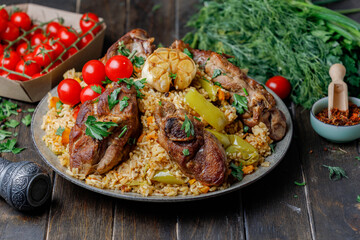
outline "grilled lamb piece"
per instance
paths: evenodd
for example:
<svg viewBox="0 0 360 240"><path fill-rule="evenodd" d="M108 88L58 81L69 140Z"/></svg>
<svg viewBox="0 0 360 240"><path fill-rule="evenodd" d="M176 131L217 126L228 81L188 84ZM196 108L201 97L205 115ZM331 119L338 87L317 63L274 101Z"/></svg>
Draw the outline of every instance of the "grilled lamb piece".
<svg viewBox="0 0 360 240"><path fill-rule="evenodd" d="M173 104L169 102L162 102L162 105L157 107L155 118L156 122L159 127L158 141L163 148L167 151L172 160L176 162L184 174L189 177L194 178L206 185L213 186L221 185L226 180L228 173L228 168L226 162L226 156L224 148L218 140L212 134L205 130L203 124L196 120L184 110L177 110ZM182 125L185 120L185 113L190 120L194 127L194 135L187 135L184 130L181 129ZM188 149L188 155L183 153Z"/></svg>
<svg viewBox="0 0 360 240"><path fill-rule="evenodd" d="M105 56L103 57L102 61L104 64L108 61L107 60L116 55L119 55L118 50L117 52L118 48L120 42L123 42L126 48L130 50L130 52L136 50L136 56L140 56L145 58L145 59L154 51L155 47L155 45L153 45L154 39L153 37L149 37L146 31L145 31L141 29L134 29L127 33L115 42L108 50Z"/></svg>
<svg viewBox="0 0 360 240"><path fill-rule="evenodd" d="M119 85L115 83L112 88L109 88L97 98L100 101L86 101L80 108L75 126L71 130L69 141L70 163L71 169L78 168L80 173L87 175L95 172L101 174L107 172L128 156L132 148L131 140L137 138L141 131L141 125L139 119L138 107L136 98L137 92L133 85L129 90L124 82ZM113 122L119 125L111 129L112 134L100 141L85 134L86 128L85 124L88 116L94 116L98 122ZM128 106L121 111L120 104L116 104L110 111L108 101L108 96L117 88L121 88L117 98L120 102L124 97L128 97ZM122 131L124 126L127 126L127 131L120 138L119 136Z"/></svg>
<svg viewBox="0 0 360 240"><path fill-rule="evenodd" d="M271 138L276 141L280 140L285 136L286 130L286 119L284 114L280 110L276 108L276 102L273 96L262 86L254 80L250 78L240 69L229 62L226 56L210 51L200 50L190 48L189 45L180 40L176 40L170 47L183 51L186 47L194 55L193 59L206 74L211 77L213 76L215 70L220 70L222 74L212 79L213 82L219 82L223 88L229 91L233 96L235 93L246 97L248 102L248 109L250 109L240 116L246 126L252 127L256 125L261 121L263 121L269 129ZM248 96L245 95L243 89L247 89Z"/></svg>

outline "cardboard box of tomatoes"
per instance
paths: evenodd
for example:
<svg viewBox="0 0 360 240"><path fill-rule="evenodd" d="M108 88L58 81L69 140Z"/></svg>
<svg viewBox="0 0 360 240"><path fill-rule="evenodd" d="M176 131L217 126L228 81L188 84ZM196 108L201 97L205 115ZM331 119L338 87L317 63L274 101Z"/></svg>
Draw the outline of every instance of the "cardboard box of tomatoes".
<svg viewBox="0 0 360 240"><path fill-rule="evenodd" d="M45 59L56 51L43 46L37 49L34 45L32 52L32 57L27 58L29 54L25 54L20 57L23 64L17 64L11 76L10 71L5 75L4 70L0 69L0 96L27 102L36 102L40 100L63 79L63 74L68 70L74 68L80 72L83 65L88 61L92 59L98 59L101 55L106 27L106 25L100 17L99 22L90 29L90 25L88 31L94 33L96 29L96 33L80 38L85 40L85 44L78 41L75 48L70 45L67 52L62 55L58 54L59 60L54 62L50 67ZM34 4L21 4L17 5L6 6L5 9L9 14L9 21L16 22L15 15L12 20L11 17L15 9L16 12L24 12L29 16L32 21L31 26L37 25L40 26L45 23L55 21L54 19L63 19L61 26L65 26L64 41L61 41L63 47L67 49L66 37L67 32L71 36L71 26L75 31L76 36L81 36L82 28L87 24L92 22L87 19L93 20L86 16L86 20L80 28L80 20L84 18L83 14L75 13L56 9ZM19 30L19 36L23 31L21 26L27 27L27 21L21 18L21 14L18 14L18 22L14 23L20 25ZM53 46L55 37L50 39L49 34L52 30L49 26L50 31L46 34L45 29L44 34L48 39L43 41L44 45L48 45ZM29 45L34 42L43 40L31 37L26 41ZM34 59L34 55L38 56L42 54L33 53L33 52L46 52L41 59ZM22 74L28 73L26 80L15 73L20 72L23 68ZM14 48L22 43L18 41L12 51L26 51L26 48L19 50ZM6 41L2 40L2 47L6 49ZM11 30L7 29L10 34L2 36L11 38ZM36 78L33 70L38 72L40 67L41 75L39 72ZM35 64L40 65L32 68ZM21 78L23 80L12 80ZM43 29L47 27L45 24ZM36 32L34 30L33 37ZM35 76L30 78L30 75Z"/></svg>

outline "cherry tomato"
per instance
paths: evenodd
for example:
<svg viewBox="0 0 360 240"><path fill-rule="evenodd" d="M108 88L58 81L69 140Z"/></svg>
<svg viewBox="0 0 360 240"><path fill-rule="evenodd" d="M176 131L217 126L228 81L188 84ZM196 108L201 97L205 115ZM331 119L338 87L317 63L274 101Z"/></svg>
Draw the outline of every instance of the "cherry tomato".
<svg viewBox="0 0 360 240"><path fill-rule="evenodd" d="M290 93L291 91L291 85L289 81L285 78L281 76L275 76L271 78L266 82L266 86L268 87L276 93L281 99L285 99Z"/></svg>
<svg viewBox="0 0 360 240"><path fill-rule="evenodd" d="M54 69L59 65L62 63L60 62L62 61L58 60L54 63L53 64L48 70L48 72L52 71Z"/></svg>
<svg viewBox="0 0 360 240"><path fill-rule="evenodd" d="M57 89L58 95L61 101L62 102L69 105L74 105L80 102L80 94L82 90L80 84L76 80L67 78L61 81Z"/></svg>
<svg viewBox="0 0 360 240"><path fill-rule="evenodd" d="M77 34L74 33L73 30L69 30L65 28L61 28L58 33L58 37L60 40L64 45L67 48L76 41L78 37Z"/></svg>
<svg viewBox="0 0 360 240"><path fill-rule="evenodd" d="M37 28L36 30L30 33L26 36L29 40L36 34L40 34L39 33L43 34L44 32L41 28ZM38 27L38 25L34 25L30 28L33 29L35 28Z"/></svg>
<svg viewBox="0 0 360 240"><path fill-rule="evenodd" d="M60 41L59 39L51 39L46 42L46 43L52 47L53 51L54 58L57 58L65 49L63 45Z"/></svg>
<svg viewBox="0 0 360 240"><path fill-rule="evenodd" d="M46 27L46 33L48 34L49 38L56 38L58 34L59 31L63 26L57 22L53 21L54 22L50 22Z"/></svg>
<svg viewBox="0 0 360 240"><path fill-rule="evenodd" d="M10 74L6 71L2 71L1 73L0 71L0 76L5 78L13 80L17 80L17 75L13 74Z"/></svg>
<svg viewBox="0 0 360 240"><path fill-rule="evenodd" d="M80 108L81 107L77 106L73 109L73 117L76 119L78 115Z"/></svg>
<svg viewBox="0 0 360 240"><path fill-rule="evenodd" d="M40 72L41 71L41 67L35 62L32 61L28 61L20 60L16 66L15 70L20 73L24 73L30 77ZM26 81L29 80L28 78L17 76L18 80L22 81Z"/></svg>
<svg viewBox="0 0 360 240"><path fill-rule="evenodd" d="M11 19L10 20L14 25L27 31L31 28L31 20L27 13L23 12L16 12L11 15Z"/></svg>
<svg viewBox="0 0 360 240"><path fill-rule="evenodd" d="M88 85L93 84L102 84L102 81L105 81L105 75L106 77L105 71L105 67L103 63L101 61L97 60L89 60L84 66L82 70L82 75L83 79Z"/></svg>
<svg viewBox="0 0 360 240"><path fill-rule="evenodd" d="M21 43L17 46L16 51L17 52L19 56L25 55L27 54L29 49L28 48L28 44L27 42L23 42Z"/></svg>
<svg viewBox="0 0 360 240"><path fill-rule="evenodd" d="M34 79L42 76L45 74L39 73L35 73L37 74L32 75L32 79Z"/></svg>
<svg viewBox="0 0 360 240"><path fill-rule="evenodd" d="M5 8L1 8L0 13L0 17L8 21L9 19L9 15L6 9Z"/></svg>
<svg viewBox="0 0 360 240"><path fill-rule="evenodd" d="M36 46L42 43L46 42L47 39L44 34L41 33L37 33L32 36L30 41L32 46Z"/></svg>
<svg viewBox="0 0 360 240"><path fill-rule="evenodd" d="M83 14L80 20L80 27L81 29L84 33L89 31L92 27L94 27L97 22L99 22L99 19L97 15L93 13L87 13ZM92 33L95 35L101 30L101 26L99 26L92 30Z"/></svg>
<svg viewBox="0 0 360 240"><path fill-rule="evenodd" d="M82 89L82 90L80 94L80 99L82 104L83 103L89 100L92 100L99 96L100 94L96 92L91 88L94 87L99 87L101 88L101 92L102 94L105 90L101 85L97 84L92 84Z"/></svg>
<svg viewBox="0 0 360 240"><path fill-rule="evenodd" d="M8 69L9 70L14 70L17 64L21 59L19 55L14 51L10 51L8 57L5 57L3 53L0 57L0 66L2 66Z"/></svg>
<svg viewBox="0 0 360 240"><path fill-rule="evenodd" d="M65 58L66 59L70 58L72 56L78 52L78 50L77 49L73 47L74 48L71 48L67 51L65 55L66 55Z"/></svg>
<svg viewBox="0 0 360 240"><path fill-rule="evenodd" d="M106 74L112 82L113 81L118 81L118 78L129 78L132 74L133 70L133 66L131 62L127 57L121 55L117 55L112 57L106 62L105 68Z"/></svg>
<svg viewBox="0 0 360 240"><path fill-rule="evenodd" d="M33 60L39 64L40 66L45 67L50 64L50 62L54 59L52 47L47 44L41 44L36 47L33 53Z"/></svg>
<svg viewBox="0 0 360 240"><path fill-rule="evenodd" d="M19 29L19 28L15 26L12 22L7 22L7 25L5 30L0 34L0 38L4 40L11 41L12 41L18 38L19 34L20 34Z"/></svg>
<svg viewBox="0 0 360 240"><path fill-rule="evenodd" d="M90 34L88 34L84 36L83 37L84 33L80 36L82 37L78 43L77 44L78 48L81 49L83 48L93 40L93 36Z"/></svg>
<svg viewBox="0 0 360 240"><path fill-rule="evenodd" d="M5 31L7 27L7 22L9 22L1 17L0 18L0 33L4 32Z"/></svg>
<svg viewBox="0 0 360 240"><path fill-rule="evenodd" d="M5 48L0 44L0 53L4 53L3 52Z"/></svg>
<svg viewBox="0 0 360 240"><path fill-rule="evenodd" d="M29 53L23 56L23 60L26 61L33 60L34 55L32 51L31 53Z"/></svg>

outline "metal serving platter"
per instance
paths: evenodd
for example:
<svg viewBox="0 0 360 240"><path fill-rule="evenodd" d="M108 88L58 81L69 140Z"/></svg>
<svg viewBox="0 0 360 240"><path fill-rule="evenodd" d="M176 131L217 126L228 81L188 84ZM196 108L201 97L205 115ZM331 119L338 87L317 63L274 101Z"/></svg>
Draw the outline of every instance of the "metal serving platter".
<svg viewBox="0 0 360 240"><path fill-rule="evenodd" d="M257 171L250 175L246 175L242 181L234 184L226 189L207 193L196 196L182 196L168 197L150 196L146 197L136 193L126 193L119 190L102 189L92 186L86 184L85 181L74 178L66 173L66 168L61 165L56 155L47 147L42 139L45 133L41 128L43 117L48 112L48 94L43 98L38 105L33 115L31 127L31 133L34 144L45 163L51 167L54 171L64 178L73 183L91 191L112 197L136 201L153 202L175 202L199 200L213 197L229 193L242 188L251 184L263 177L276 167L284 157L291 143L293 132L293 125L291 120L291 116L286 106L280 98L270 90L266 89L275 97L278 108L285 114L287 122L287 132L284 138L277 143L274 153L265 160L270 162L270 167L260 167ZM53 96L57 96L57 88L53 88L50 92Z"/></svg>

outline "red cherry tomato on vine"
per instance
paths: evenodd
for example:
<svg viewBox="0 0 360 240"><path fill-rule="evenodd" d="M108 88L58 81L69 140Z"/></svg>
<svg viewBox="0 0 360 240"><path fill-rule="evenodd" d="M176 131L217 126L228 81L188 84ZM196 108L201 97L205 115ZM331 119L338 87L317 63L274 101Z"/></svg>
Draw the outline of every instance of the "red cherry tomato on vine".
<svg viewBox="0 0 360 240"><path fill-rule="evenodd" d="M60 29L57 36L64 45L67 48L76 41L78 37L77 34L74 33L73 30L69 30L64 27Z"/></svg>
<svg viewBox="0 0 360 240"><path fill-rule="evenodd" d="M97 84L92 84L82 89L80 96L81 103L83 103L89 100L93 100L94 99L100 95L99 93L94 91L92 88L97 87L95 88L99 88L99 91L100 89L102 94L105 90L101 85Z"/></svg>
<svg viewBox="0 0 360 240"><path fill-rule="evenodd" d="M48 72L52 71L54 69L59 65L62 63L60 62L62 61L58 60L54 63L53 64L48 70Z"/></svg>
<svg viewBox="0 0 360 240"><path fill-rule="evenodd" d="M9 20L9 16L7 10L4 8L3 7L0 11L0 17L8 21Z"/></svg>
<svg viewBox="0 0 360 240"><path fill-rule="evenodd" d="M29 53L23 56L23 60L26 61L33 60L34 54L33 56L33 52L32 52L30 53Z"/></svg>
<svg viewBox="0 0 360 240"><path fill-rule="evenodd" d="M45 67L50 64L50 63L54 58L53 51L52 47L47 44L41 44L36 47L33 53L33 60L39 64L41 66Z"/></svg>
<svg viewBox="0 0 360 240"><path fill-rule="evenodd" d="M45 74L39 73L32 75L32 79L34 79L42 76Z"/></svg>
<svg viewBox="0 0 360 240"><path fill-rule="evenodd" d="M20 60L16 66L15 70L20 73L24 73L29 76L31 77L41 71L41 67L35 62L31 61L28 61ZM17 79L21 81L25 81L29 80L28 78L17 76Z"/></svg>
<svg viewBox="0 0 360 240"><path fill-rule="evenodd" d="M4 53L3 52L5 48L0 44L0 53Z"/></svg>
<svg viewBox="0 0 360 240"><path fill-rule="evenodd" d="M37 28L38 26L39 25L33 25L31 28L31 30L35 28L37 29L30 33L26 36L29 40L36 34L40 34L39 33L43 34L45 32L40 28Z"/></svg>
<svg viewBox="0 0 360 240"><path fill-rule="evenodd" d="M10 52L8 57L5 57L3 53L0 57L0 66L2 66L8 69L9 70L14 70L17 64L21 59L19 55L14 51L10 51Z"/></svg>
<svg viewBox="0 0 360 240"><path fill-rule="evenodd" d="M7 22L7 24L6 28L2 33L1 31L0 37L1 39L9 41L13 41L13 40L17 39L20 33L19 28L17 27L12 23L11 22Z"/></svg>
<svg viewBox="0 0 360 240"><path fill-rule="evenodd" d="M133 70L133 66L131 62L127 57L121 55L117 55L112 57L106 62L105 69L105 71L108 78L112 81L118 81L118 78L129 78L132 74Z"/></svg>
<svg viewBox="0 0 360 240"><path fill-rule="evenodd" d="M27 54L29 49L28 48L28 44L27 42L23 42L21 43L17 46L16 51L20 56L25 55Z"/></svg>
<svg viewBox="0 0 360 240"><path fill-rule="evenodd" d="M99 19L97 15L93 13L87 13L83 14L80 20L80 27L81 29L84 33L90 30L91 28L95 26L95 24L99 22ZM101 30L101 26L99 26L92 30L92 33L95 35Z"/></svg>
<svg viewBox="0 0 360 240"><path fill-rule="evenodd" d="M80 84L76 80L68 78L61 81L57 89L58 95L61 101L62 102L69 105L74 105L80 102L80 94L82 90Z"/></svg>
<svg viewBox="0 0 360 240"><path fill-rule="evenodd" d="M59 39L51 39L46 42L46 43L52 47L53 51L54 58L57 58L65 49L63 45L60 41ZM64 53L63 57L65 55Z"/></svg>
<svg viewBox="0 0 360 240"><path fill-rule="evenodd" d="M8 21L0 17L0 33L1 33L5 31L7 27L7 23Z"/></svg>
<svg viewBox="0 0 360 240"><path fill-rule="evenodd" d="M291 91L291 85L289 81L285 78L281 76L275 76L271 78L266 82L266 86L268 87L276 93L281 99L285 99L290 93Z"/></svg>
<svg viewBox="0 0 360 240"><path fill-rule="evenodd" d="M105 71L105 67L103 63L101 61L97 60L89 60L84 66L82 70L82 75L84 82L88 84L88 85L93 84L102 84L102 81L105 81L105 75L106 77Z"/></svg>
<svg viewBox="0 0 360 240"><path fill-rule="evenodd" d="M28 14L24 12L16 12L11 15L11 19L10 20L14 25L27 31L31 28L31 20Z"/></svg>
<svg viewBox="0 0 360 240"><path fill-rule="evenodd" d="M88 35L82 36L85 34L81 34L81 38L82 37L78 43L77 44L78 48L81 49L85 47L87 45L93 40L93 36L90 34L86 34Z"/></svg>
<svg viewBox="0 0 360 240"><path fill-rule="evenodd" d="M56 38L58 34L59 31L63 26L57 22L53 21L54 22L50 22L46 27L46 33L48 34L49 38Z"/></svg>
<svg viewBox="0 0 360 240"><path fill-rule="evenodd" d="M41 33L37 33L32 36L30 41L32 46L36 46L42 43L46 42L47 39L44 34Z"/></svg>

